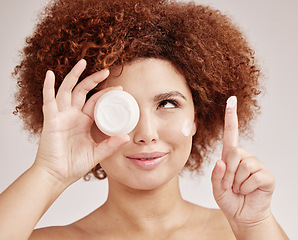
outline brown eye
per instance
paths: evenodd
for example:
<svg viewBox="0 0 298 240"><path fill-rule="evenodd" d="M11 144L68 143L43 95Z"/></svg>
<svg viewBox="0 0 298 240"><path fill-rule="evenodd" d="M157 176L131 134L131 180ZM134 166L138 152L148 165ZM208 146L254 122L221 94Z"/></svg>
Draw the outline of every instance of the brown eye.
<svg viewBox="0 0 298 240"><path fill-rule="evenodd" d="M158 104L158 108L171 109L176 108L180 106L178 102L175 100L164 100L162 101Z"/></svg>

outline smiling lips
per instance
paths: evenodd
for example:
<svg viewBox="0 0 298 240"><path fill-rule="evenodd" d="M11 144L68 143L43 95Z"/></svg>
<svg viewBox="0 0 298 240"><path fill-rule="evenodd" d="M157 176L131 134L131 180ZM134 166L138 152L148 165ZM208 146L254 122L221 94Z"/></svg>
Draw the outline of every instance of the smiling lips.
<svg viewBox="0 0 298 240"><path fill-rule="evenodd" d="M130 155L126 157L128 159L133 163L140 168L145 169L152 169L156 167L168 154L163 152L154 152L150 153L141 153Z"/></svg>

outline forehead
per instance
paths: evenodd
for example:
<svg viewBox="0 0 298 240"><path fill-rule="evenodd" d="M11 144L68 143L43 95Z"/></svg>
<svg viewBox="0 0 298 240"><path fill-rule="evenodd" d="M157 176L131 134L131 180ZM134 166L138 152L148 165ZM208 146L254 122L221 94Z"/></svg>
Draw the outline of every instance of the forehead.
<svg viewBox="0 0 298 240"><path fill-rule="evenodd" d="M186 94L191 94L187 84L185 77L169 62L165 60L157 59L149 58L151 59L143 59L137 60L129 64L124 65L124 67L115 67L111 69L111 73L105 82L103 87L108 87L120 85L122 86L124 90L129 92L131 91L135 92L139 91L144 93L153 92L163 92L174 90L178 90Z"/></svg>

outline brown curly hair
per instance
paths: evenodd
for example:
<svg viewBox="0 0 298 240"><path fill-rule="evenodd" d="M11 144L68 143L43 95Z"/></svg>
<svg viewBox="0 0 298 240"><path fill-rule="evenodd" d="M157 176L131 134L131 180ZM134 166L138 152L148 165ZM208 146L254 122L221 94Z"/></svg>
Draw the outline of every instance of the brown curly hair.
<svg viewBox="0 0 298 240"><path fill-rule="evenodd" d="M238 112L240 133L245 133L250 129L251 121L259 111L257 97L261 93L260 70L255 60L254 52L250 47L243 35L227 16L218 11L206 6L198 5L192 2L186 3L164 0L56 0L47 5L40 15L38 23L32 36L27 38L20 64L15 69L14 74L19 86L16 96L18 103L16 111L24 121L25 127L33 134L40 133L43 124L42 103L42 91L45 74L48 69L54 70L56 77L56 92L66 75L78 61L83 58L89 63L80 80L93 73L102 69L126 64L140 58L157 58L169 61L185 76L192 93L195 107L197 126L197 132L193 139L191 155L185 167L191 170L198 170L214 143L222 137L223 121L226 101L229 96L234 95L238 97ZM107 177L98 164L92 171L97 178L101 179Z"/></svg>

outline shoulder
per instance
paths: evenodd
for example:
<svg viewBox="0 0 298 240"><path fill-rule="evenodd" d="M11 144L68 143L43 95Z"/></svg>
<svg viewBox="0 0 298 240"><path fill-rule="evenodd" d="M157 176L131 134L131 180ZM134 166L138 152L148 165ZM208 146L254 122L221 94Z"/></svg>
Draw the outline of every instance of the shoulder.
<svg viewBox="0 0 298 240"><path fill-rule="evenodd" d="M195 224L202 226L202 235L203 239L231 240L235 240L236 239L231 228L229 223L225 216L220 209L213 209L196 206L194 212L194 216L193 220ZM204 216L203 218L201 217Z"/></svg>
<svg viewBox="0 0 298 240"><path fill-rule="evenodd" d="M227 219L223 213L220 209L208 209L209 213L209 217L208 222L210 223L210 227L211 225L215 228L222 231L227 232L232 232L232 230L229 223Z"/></svg>
<svg viewBox="0 0 298 240"><path fill-rule="evenodd" d="M86 232L85 232L75 224L71 224L73 225L62 226L44 227L46 228L35 229L31 235L29 239L30 240L59 240L61 239L65 240L72 239L70 240L80 239L84 239L85 236L86 238Z"/></svg>
<svg viewBox="0 0 298 240"><path fill-rule="evenodd" d="M97 236L103 237L107 229L108 218L104 218L101 214L101 207L95 211L79 220L69 225L63 226L59 226L47 227L34 230L32 234L28 240L70 240L93 239ZM98 213L96 213L99 212L99 216Z"/></svg>

